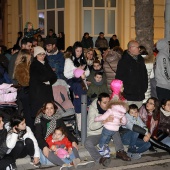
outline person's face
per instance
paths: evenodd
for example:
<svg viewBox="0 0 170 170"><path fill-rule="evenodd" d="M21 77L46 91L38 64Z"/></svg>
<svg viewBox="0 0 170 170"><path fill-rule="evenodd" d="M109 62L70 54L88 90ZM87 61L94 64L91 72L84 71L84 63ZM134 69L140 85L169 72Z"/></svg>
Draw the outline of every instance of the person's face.
<svg viewBox="0 0 170 170"><path fill-rule="evenodd" d="M104 34L100 34L100 38L104 38Z"/></svg>
<svg viewBox="0 0 170 170"><path fill-rule="evenodd" d="M25 118L17 127L18 130L25 130L26 128Z"/></svg>
<svg viewBox="0 0 170 170"><path fill-rule="evenodd" d="M49 53L54 49L55 45L49 44L47 44L46 47L47 52L49 52Z"/></svg>
<svg viewBox="0 0 170 170"><path fill-rule="evenodd" d="M89 38L89 34L86 34L85 37L86 39Z"/></svg>
<svg viewBox="0 0 170 170"><path fill-rule="evenodd" d="M102 75L96 75L94 78L96 82L101 82L102 78Z"/></svg>
<svg viewBox="0 0 170 170"><path fill-rule="evenodd" d="M87 56L86 54L88 60L92 60L93 56L93 51L91 51L87 52Z"/></svg>
<svg viewBox="0 0 170 170"><path fill-rule="evenodd" d="M26 43L28 44L23 44L22 47L22 49L26 49L31 50L32 48L32 43L28 42Z"/></svg>
<svg viewBox="0 0 170 170"><path fill-rule="evenodd" d="M117 37L115 36L113 36L113 38L115 41Z"/></svg>
<svg viewBox="0 0 170 170"><path fill-rule="evenodd" d="M2 117L0 117L0 130L4 129L3 128L4 123L2 119Z"/></svg>
<svg viewBox="0 0 170 170"><path fill-rule="evenodd" d="M49 36L52 36L53 34L53 32L51 31L49 31Z"/></svg>
<svg viewBox="0 0 170 170"><path fill-rule="evenodd" d="M55 130L54 135L53 133L53 138L54 140L58 140L61 139L62 135L63 135L61 131L59 130Z"/></svg>
<svg viewBox="0 0 170 170"><path fill-rule="evenodd" d="M62 34L60 33L59 32L59 37L62 38Z"/></svg>
<svg viewBox="0 0 170 170"><path fill-rule="evenodd" d="M32 29L33 25L32 27L32 24L28 24L28 29Z"/></svg>
<svg viewBox="0 0 170 170"><path fill-rule="evenodd" d="M136 109L130 109L129 114L132 116L137 118L139 114L138 110Z"/></svg>
<svg viewBox="0 0 170 170"><path fill-rule="evenodd" d="M100 70L101 69L101 65L98 63L93 63L93 66L94 70Z"/></svg>
<svg viewBox="0 0 170 170"><path fill-rule="evenodd" d="M168 101L165 103L167 104L162 106L165 111L170 112L170 101Z"/></svg>
<svg viewBox="0 0 170 170"><path fill-rule="evenodd" d="M82 52L82 47L79 47L75 49L75 52L76 56L74 57L79 58L81 56Z"/></svg>
<svg viewBox="0 0 170 170"><path fill-rule="evenodd" d="M52 116L54 113L54 107L52 103L48 103L46 106L45 113L47 116Z"/></svg>
<svg viewBox="0 0 170 170"><path fill-rule="evenodd" d="M37 60L41 62L44 61L45 55L47 54L43 53L39 53L41 54L37 54Z"/></svg>
<svg viewBox="0 0 170 170"><path fill-rule="evenodd" d="M136 42L134 42L129 49L129 52L133 55L139 55L140 53L139 44Z"/></svg>
<svg viewBox="0 0 170 170"><path fill-rule="evenodd" d="M124 90L124 86L122 85L120 90L121 94Z"/></svg>
<svg viewBox="0 0 170 170"><path fill-rule="evenodd" d="M37 41L33 41L33 44L32 44L35 48L38 44L38 42Z"/></svg>
<svg viewBox="0 0 170 170"><path fill-rule="evenodd" d="M108 98L110 97L105 97L104 99L103 97L101 101L98 101L98 103L103 110L107 110L107 105L110 99Z"/></svg>
<svg viewBox="0 0 170 170"><path fill-rule="evenodd" d="M150 112L154 111L155 108L154 101L155 100L149 99L146 104L146 109Z"/></svg>

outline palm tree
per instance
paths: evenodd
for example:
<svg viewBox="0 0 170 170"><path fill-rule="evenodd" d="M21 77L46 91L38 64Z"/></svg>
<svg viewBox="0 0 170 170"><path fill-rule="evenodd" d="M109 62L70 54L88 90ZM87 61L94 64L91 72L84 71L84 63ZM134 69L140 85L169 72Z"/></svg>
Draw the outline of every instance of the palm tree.
<svg viewBox="0 0 170 170"><path fill-rule="evenodd" d="M154 34L154 15L153 17L154 7L153 0L135 0L135 23L136 39L139 43L141 45L145 46L150 55L154 54L153 53L153 48L154 42L153 43Z"/></svg>

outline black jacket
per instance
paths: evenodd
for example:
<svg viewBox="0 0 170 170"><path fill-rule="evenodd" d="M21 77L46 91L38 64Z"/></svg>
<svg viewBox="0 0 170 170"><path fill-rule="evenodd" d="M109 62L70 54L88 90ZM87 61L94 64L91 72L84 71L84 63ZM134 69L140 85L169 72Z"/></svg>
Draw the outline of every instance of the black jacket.
<svg viewBox="0 0 170 170"><path fill-rule="evenodd" d="M120 46L119 40L118 39L114 40L113 38L110 38L109 45L110 49L111 49L116 46Z"/></svg>
<svg viewBox="0 0 170 170"><path fill-rule="evenodd" d="M89 36L90 37L86 38L83 36L81 43L82 43L83 48L88 48L86 49L91 48L93 48L93 39L92 41L93 38Z"/></svg>
<svg viewBox="0 0 170 170"><path fill-rule="evenodd" d="M43 148L47 146L48 147L49 147L45 140L45 138L47 130L47 123L51 121L49 120L48 120L42 117L41 119L41 123L35 125L35 136L37 140L39 146L42 151L43 149ZM59 127L63 127L64 130L67 134L67 136L70 142L74 142L78 143L77 139L70 133L69 133L67 128L65 124L64 123L62 118L61 118L59 119L58 119L56 124L58 128Z"/></svg>
<svg viewBox="0 0 170 170"><path fill-rule="evenodd" d="M144 95L147 90L148 86L148 77L146 68L143 57L140 55L138 55L138 59L136 60L126 51L125 51L121 59L119 60L116 73L116 79L119 79L123 81L124 89L124 96L127 100L132 101L142 101L145 97L145 95Z"/></svg>

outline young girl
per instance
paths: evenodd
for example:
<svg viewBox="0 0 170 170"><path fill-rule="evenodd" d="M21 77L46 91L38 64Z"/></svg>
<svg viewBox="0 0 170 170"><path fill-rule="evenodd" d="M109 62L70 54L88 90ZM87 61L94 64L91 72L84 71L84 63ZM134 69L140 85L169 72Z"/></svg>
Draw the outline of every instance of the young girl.
<svg viewBox="0 0 170 170"><path fill-rule="evenodd" d="M163 143L169 146L170 148L170 99L164 99L161 104L162 106L160 110L160 122L158 127L159 133L158 131L158 136L157 136L159 140L160 135L161 136L163 136L162 134L164 134L164 136L162 142Z"/></svg>
<svg viewBox="0 0 170 170"><path fill-rule="evenodd" d="M9 149L7 153L12 156L15 160L19 158L23 158L29 155L31 160L30 163L31 164L32 164L36 167L40 167L40 163L39 160L40 156L39 149L37 141L34 136L33 132L31 130L27 125L26 127L25 119L21 116L15 116L11 119L10 126L11 130L8 132L7 139L6 144L7 142L7 146Z"/></svg>
<svg viewBox="0 0 170 170"><path fill-rule="evenodd" d="M80 159L79 158L75 158L75 156L73 152L72 151L72 145L71 143L66 136L66 135L63 128L61 127L57 127L52 135L49 136L46 140L46 141L48 144L51 150L54 151L57 156L62 159L62 161L66 163L67 164L73 163L76 168L77 166L77 164L80 163Z"/></svg>
<svg viewBox="0 0 170 170"><path fill-rule="evenodd" d="M126 101L126 100L123 96L122 94L124 89L123 84L123 82L121 80L116 79L112 80L112 81L110 85L111 91L112 89L111 100L117 100Z"/></svg>
<svg viewBox="0 0 170 170"><path fill-rule="evenodd" d="M104 125L101 136L99 143L99 152L106 157L106 154L109 158L110 157L109 150L108 148L106 151L105 147L106 149L105 145L107 145L110 141L111 137L114 135L115 131L119 131L119 127L122 125L125 125L127 121L125 115L128 109L128 105L124 102L120 101L121 100L117 101L111 100L108 105L107 109L108 109L104 114L96 117L95 120L96 122L100 122L106 120L109 116L113 116L114 117L112 122L106 122Z"/></svg>
<svg viewBox="0 0 170 170"><path fill-rule="evenodd" d="M24 29L24 38L33 38L35 34L39 33L44 29L40 28L39 28L35 30L33 28L33 24L31 22L27 22Z"/></svg>

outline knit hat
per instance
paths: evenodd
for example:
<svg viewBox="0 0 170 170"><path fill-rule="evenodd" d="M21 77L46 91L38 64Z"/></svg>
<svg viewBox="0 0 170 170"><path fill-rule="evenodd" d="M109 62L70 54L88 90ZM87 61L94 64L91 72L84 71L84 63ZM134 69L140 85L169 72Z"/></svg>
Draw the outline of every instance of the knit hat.
<svg viewBox="0 0 170 170"><path fill-rule="evenodd" d="M53 38L47 38L45 41L45 45L51 44L53 44L51 45L56 44L56 40Z"/></svg>
<svg viewBox="0 0 170 170"><path fill-rule="evenodd" d="M73 73L76 78L82 77L81 76L84 72L85 71L79 68L78 68L76 69L75 69Z"/></svg>
<svg viewBox="0 0 170 170"><path fill-rule="evenodd" d="M110 86L111 90L115 93L113 94L117 94L117 96L120 92L121 88L123 84L123 82L121 80L115 79L113 80L112 81Z"/></svg>
<svg viewBox="0 0 170 170"><path fill-rule="evenodd" d="M40 46L36 46L35 48L34 46L34 56L35 58L38 54L43 53L45 54L46 53L44 49Z"/></svg>

